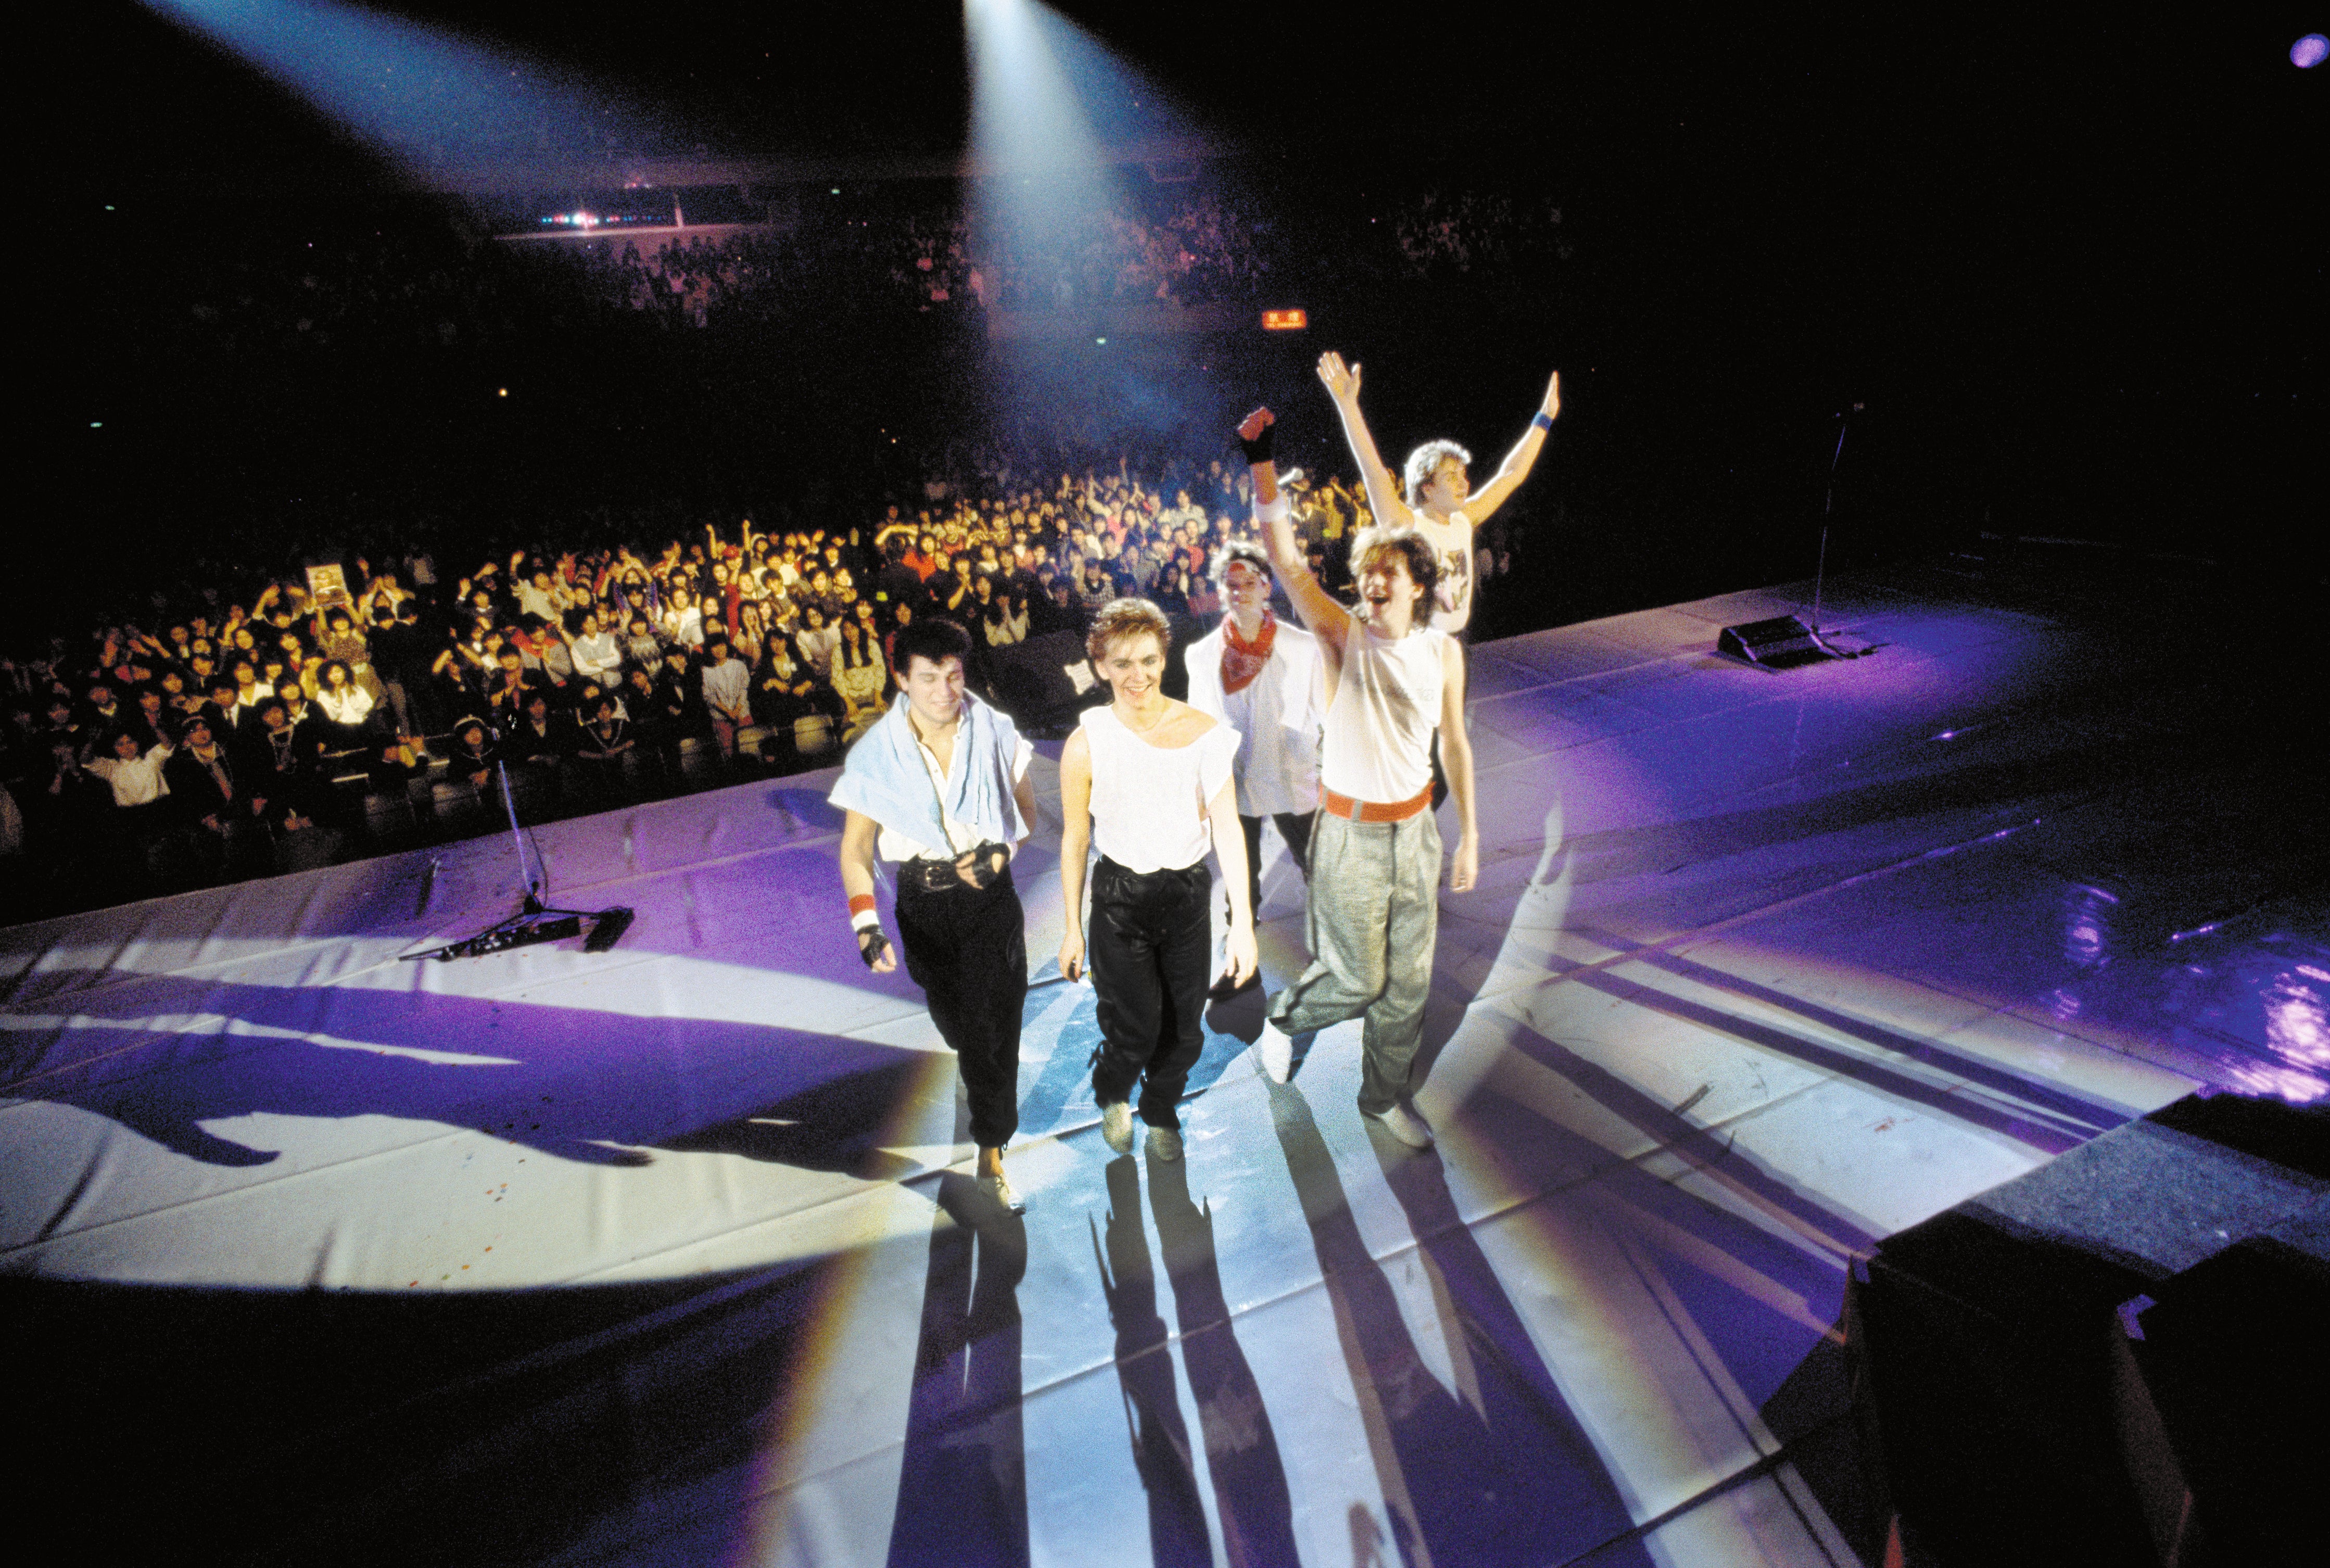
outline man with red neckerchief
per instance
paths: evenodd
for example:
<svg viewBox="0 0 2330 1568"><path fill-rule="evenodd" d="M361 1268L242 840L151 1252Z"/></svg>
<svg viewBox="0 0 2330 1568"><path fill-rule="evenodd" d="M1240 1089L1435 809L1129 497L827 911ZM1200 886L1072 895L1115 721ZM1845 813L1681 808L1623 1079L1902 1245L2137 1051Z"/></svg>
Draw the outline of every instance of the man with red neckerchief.
<svg viewBox="0 0 2330 1568"><path fill-rule="evenodd" d="M1234 765L1237 810L1246 848L1249 908L1259 914L1260 832L1265 816L1274 822L1293 859L1308 881L1308 847L1318 803L1318 746L1325 703L1316 641L1307 630L1278 621L1270 605L1274 580L1267 556L1259 545L1243 540L1226 544L1217 556L1212 575L1223 596L1225 612L1218 627L1184 651L1190 706L1226 723L1241 736Z"/></svg>

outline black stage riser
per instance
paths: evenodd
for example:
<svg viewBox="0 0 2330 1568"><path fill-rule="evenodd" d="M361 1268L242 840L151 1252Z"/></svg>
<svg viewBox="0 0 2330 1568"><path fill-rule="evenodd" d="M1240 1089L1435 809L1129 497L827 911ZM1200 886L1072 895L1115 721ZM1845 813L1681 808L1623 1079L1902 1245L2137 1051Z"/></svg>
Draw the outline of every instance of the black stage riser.
<svg viewBox="0 0 2330 1568"><path fill-rule="evenodd" d="M2299 1518L2324 1458L2325 1329L2330 1326L2330 1118L2318 1110L2226 1098L2182 1100L1886 1240L1851 1287L1848 1321L1872 1483L1942 1568L2002 1568L2017 1563L2169 1563L2192 1568L2305 1562L2317 1532Z"/></svg>

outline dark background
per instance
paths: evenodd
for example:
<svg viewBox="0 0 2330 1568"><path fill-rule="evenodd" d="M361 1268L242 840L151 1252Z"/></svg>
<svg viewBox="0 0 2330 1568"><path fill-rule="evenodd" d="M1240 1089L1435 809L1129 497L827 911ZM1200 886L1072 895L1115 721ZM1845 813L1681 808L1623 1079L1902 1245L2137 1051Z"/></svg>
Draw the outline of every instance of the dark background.
<svg viewBox="0 0 2330 1568"><path fill-rule="evenodd" d="M1522 34L1501 8L1435 5L1400 28L1355 32L1340 6L1064 7L1172 98L1131 88L1094 111L1101 130L1192 132L1220 150L1205 175L1313 242L1315 264L1278 279L1315 325L1292 342L1246 332L999 359L976 332L851 305L747 339L610 343L548 313L498 340L424 356L202 362L176 334L191 269L310 229L330 244L383 231L450 236L474 214L423 193L291 97L145 8L108 3L75 13L46 135L70 194L22 299L51 295L63 364L42 441L20 584L85 584L99 542L110 582L249 559L252 539L308 550L342 523L374 537L399 517L530 527L553 544L591 507L847 514L910 477L896 451L979 430L999 399L1102 398L1132 425L1200 430L1262 398L1284 407L1298 451L1348 470L1308 361L1334 346L1367 365L1369 412L1386 449L1454 433L1492 466L1558 366L1566 412L1524 500L1541 624L1808 573L1841 413L1860 403L1837 478L1834 562L1962 545L1983 533L2076 537L2210 559L2231 572L2318 584L2323 98L2330 70L2295 71L2289 43L2321 20L2284 6L2004 22L1863 15L1535 20ZM959 6L877 1L753 13L536 5L400 7L602 86L618 104L601 131L639 147L863 167L869 154L944 157L961 146L969 108ZM1398 282L1343 267L1376 202L1428 188L1492 190L1560 206L1562 259L1494 275ZM876 214L912 193L853 176L840 204Z"/></svg>

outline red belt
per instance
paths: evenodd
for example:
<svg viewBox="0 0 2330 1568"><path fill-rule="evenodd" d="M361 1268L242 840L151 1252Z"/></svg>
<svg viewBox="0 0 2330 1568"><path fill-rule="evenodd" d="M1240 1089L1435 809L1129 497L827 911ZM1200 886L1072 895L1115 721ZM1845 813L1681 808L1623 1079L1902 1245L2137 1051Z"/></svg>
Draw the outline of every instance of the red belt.
<svg viewBox="0 0 2330 1568"><path fill-rule="evenodd" d="M1372 823L1397 822L1413 817L1429 809L1432 803L1433 787L1428 784L1419 794L1403 802L1385 803L1355 800L1321 787L1321 806L1331 813L1352 822Z"/></svg>

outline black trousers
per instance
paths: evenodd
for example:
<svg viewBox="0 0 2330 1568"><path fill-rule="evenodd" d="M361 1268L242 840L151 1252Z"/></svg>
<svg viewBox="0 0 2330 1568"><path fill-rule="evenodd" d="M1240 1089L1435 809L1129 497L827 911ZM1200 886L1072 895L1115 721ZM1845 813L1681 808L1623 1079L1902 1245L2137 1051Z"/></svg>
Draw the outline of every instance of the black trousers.
<svg viewBox="0 0 2330 1568"><path fill-rule="evenodd" d="M1308 847L1316 811L1306 813L1278 813L1271 817L1307 883L1309 872ZM1259 874L1261 817L1249 817L1240 813L1239 820L1246 846L1250 899L1249 911L1258 921L1260 904Z"/></svg>
<svg viewBox="0 0 2330 1568"><path fill-rule="evenodd" d="M1175 1129L1179 1125L1176 1107L1203 1047L1202 1015L1210 977L1212 949L1208 907L1212 875L1204 860L1187 868L1137 874L1103 856L1094 870L1087 951L1103 1041L1095 1050L1093 1087L1096 1103L1106 1105L1128 1099L1136 1079L1142 1085L1138 1114L1151 1126Z"/></svg>
<svg viewBox="0 0 2330 1568"><path fill-rule="evenodd" d="M1023 912L1008 866L999 879L982 891L963 884L929 891L906 871L900 874L896 914L907 974L925 993L929 1011L943 1040L955 1053L970 1105L971 1136L980 1147L1002 1147L1018 1129L1017 1094L1019 1038L1028 984Z"/></svg>

